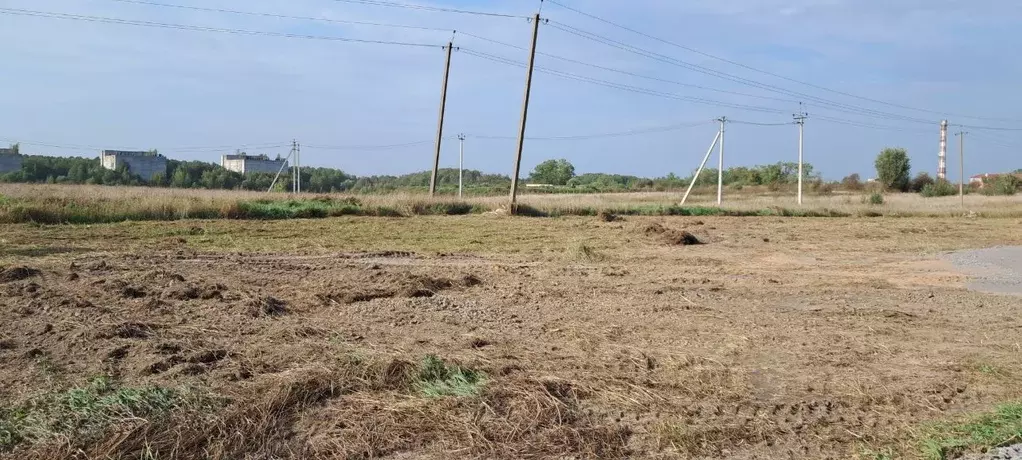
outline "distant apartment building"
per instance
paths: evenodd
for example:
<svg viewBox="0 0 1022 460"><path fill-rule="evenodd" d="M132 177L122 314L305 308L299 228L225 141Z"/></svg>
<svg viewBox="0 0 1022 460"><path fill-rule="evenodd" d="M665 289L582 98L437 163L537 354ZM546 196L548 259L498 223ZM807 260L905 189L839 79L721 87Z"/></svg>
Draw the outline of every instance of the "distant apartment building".
<svg viewBox="0 0 1022 460"><path fill-rule="evenodd" d="M14 148L0 148L0 174L5 174L20 171L22 167L22 157Z"/></svg>
<svg viewBox="0 0 1022 460"><path fill-rule="evenodd" d="M221 165L225 169L243 174L266 173L275 174L287 167L287 160L278 157L272 160L266 155L249 155L242 153L233 155L223 155Z"/></svg>
<svg viewBox="0 0 1022 460"><path fill-rule="evenodd" d="M166 176L167 172L167 158L154 152L136 151L103 150L100 157L102 166L107 169L116 170L123 165L126 165L129 171L133 174L139 176L144 180L151 181L158 175Z"/></svg>

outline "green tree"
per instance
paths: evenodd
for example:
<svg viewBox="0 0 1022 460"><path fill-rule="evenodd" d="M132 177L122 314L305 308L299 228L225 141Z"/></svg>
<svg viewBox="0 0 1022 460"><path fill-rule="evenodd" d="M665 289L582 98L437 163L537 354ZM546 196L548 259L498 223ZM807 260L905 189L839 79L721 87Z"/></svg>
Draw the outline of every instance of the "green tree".
<svg viewBox="0 0 1022 460"><path fill-rule="evenodd" d="M905 149L901 148L885 148L877 157L875 163L877 174L877 180L884 188L889 190L908 191L911 180L911 169L910 160Z"/></svg>
<svg viewBox="0 0 1022 460"><path fill-rule="evenodd" d="M575 175L575 168L571 163L563 159L558 160L548 160L538 165L531 174L529 180L535 183L555 185L566 185Z"/></svg>
<svg viewBox="0 0 1022 460"><path fill-rule="evenodd" d="M927 186L935 183L934 179L925 172L920 172L912 181L910 187L910 191L918 193L923 191L923 189Z"/></svg>
<svg viewBox="0 0 1022 460"><path fill-rule="evenodd" d="M13 152L16 155L20 154L20 143L15 143L10 145L10 148Z"/></svg>

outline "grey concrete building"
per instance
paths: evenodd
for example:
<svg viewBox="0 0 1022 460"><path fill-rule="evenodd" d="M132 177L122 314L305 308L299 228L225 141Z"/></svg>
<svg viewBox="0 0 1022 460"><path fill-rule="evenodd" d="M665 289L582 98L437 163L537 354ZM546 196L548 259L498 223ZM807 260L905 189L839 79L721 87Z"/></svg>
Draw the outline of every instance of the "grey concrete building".
<svg viewBox="0 0 1022 460"><path fill-rule="evenodd" d="M136 151L127 151L105 150L101 152L100 158L103 167L107 169L116 170L122 165L126 165L129 171L145 180L150 181L154 179L157 175L167 175L167 160L164 156L150 152Z"/></svg>
<svg viewBox="0 0 1022 460"><path fill-rule="evenodd" d="M223 155L221 166L225 169L243 174L264 173L268 173L275 174L282 169L287 167L287 161L278 157L272 161L267 155L248 155L243 153L232 155Z"/></svg>
<svg viewBox="0 0 1022 460"><path fill-rule="evenodd" d="M20 171L22 167L22 155L15 153L14 148L0 148L0 174L5 174Z"/></svg>

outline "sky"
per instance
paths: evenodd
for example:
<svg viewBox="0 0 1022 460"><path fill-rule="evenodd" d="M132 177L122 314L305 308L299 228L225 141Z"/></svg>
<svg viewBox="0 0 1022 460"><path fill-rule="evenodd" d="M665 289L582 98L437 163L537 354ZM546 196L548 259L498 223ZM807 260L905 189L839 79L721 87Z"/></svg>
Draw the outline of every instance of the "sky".
<svg viewBox="0 0 1022 460"><path fill-rule="evenodd" d="M432 167L445 55L443 45L454 39L440 166L458 167L459 134L465 134L465 167L493 173L512 174L532 27L528 19L540 6L539 0L387 0L430 9L384 6L377 1L329 0L0 0L0 53L5 59L0 77L0 143L21 142L24 154L97 156L100 149L157 149L170 158L219 162L220 155L240 149L252 154L288 155L292 139L302 143L302 165L338 168L357 175L402 174ZM715 119L726 116L725 166L744 166L798 160L798 128L790 123L802 104L809 117L805 125L805 159L830 180L853 173L872 178L874 157L885 147L907 148L915 171L936 174L940 119L950 119L949 176L959 175L959 131L965 131L966 175L1022 169L1022 60L1015 58L1022 41L1022 2L1007 0L723 0L709 2L662 0L560 0L543 3L527 131L522 176L543 160L564 157L580 172L603 172L653 177L690 174L698 166L719 129ZM109 23L109 19L201 27L197 30ZM78 20L26 15L26 11L77 15ZM169 5L240 11L248 14L176 8ZM502 14L514 17L458 13L437 8ZM271 34L223 33L209 28ZM387 27L353 22L419 27ZM401 43L365 43L338 39Z"/></svg>

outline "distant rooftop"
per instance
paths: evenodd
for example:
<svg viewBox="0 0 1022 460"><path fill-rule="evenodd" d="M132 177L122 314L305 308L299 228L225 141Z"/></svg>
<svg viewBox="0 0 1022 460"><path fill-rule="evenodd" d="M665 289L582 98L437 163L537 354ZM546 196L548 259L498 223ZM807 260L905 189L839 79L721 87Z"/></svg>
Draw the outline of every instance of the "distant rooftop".
<svg viewBox="0 0 1022 460"><path fill-rule="evenodd" d="M108 156L163 156L158 154L151 151L131 151L109 150L103 150L101 155Z"/></svg>
<svg viewBox="0 0 1022 460"><path fill-rule="evenodd" d="M263 154L258 155L240 154L235 154L231 155L224 155L225 160L245 160L268 161L272 161L267 155ZM280 161L279 158L275 161Z"/></svg>

